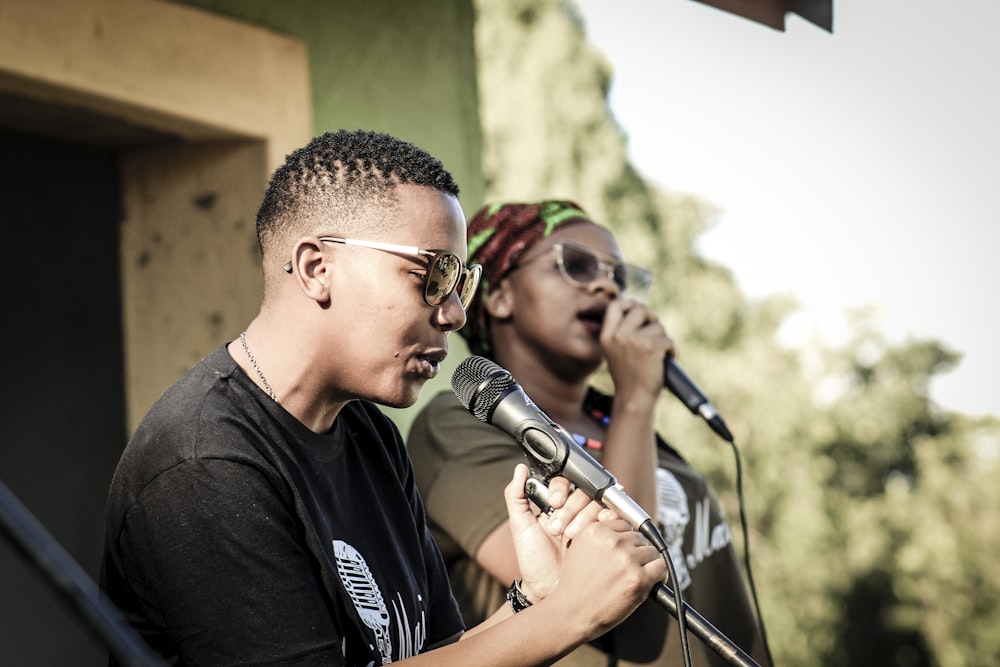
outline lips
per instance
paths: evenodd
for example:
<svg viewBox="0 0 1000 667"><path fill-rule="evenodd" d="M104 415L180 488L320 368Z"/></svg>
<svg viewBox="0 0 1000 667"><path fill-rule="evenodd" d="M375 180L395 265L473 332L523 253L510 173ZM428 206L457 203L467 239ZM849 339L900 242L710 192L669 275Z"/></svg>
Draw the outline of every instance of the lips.
<svg viewBox="0 0 1000 667"><path fill-rule="evenodd" d="M447 350L439 349L419 354L417 357L420 363L422 370L422 374L432 378L438 374L441 364L447 355Z"/></svg>
<svg viewBox="0 0 1000 667"><path fill-rule="evenodd" d="M435 350L423 353L419 355L420 358L434 364L440 364L447 357L447 350L439 349L441 350Z"/></svg>

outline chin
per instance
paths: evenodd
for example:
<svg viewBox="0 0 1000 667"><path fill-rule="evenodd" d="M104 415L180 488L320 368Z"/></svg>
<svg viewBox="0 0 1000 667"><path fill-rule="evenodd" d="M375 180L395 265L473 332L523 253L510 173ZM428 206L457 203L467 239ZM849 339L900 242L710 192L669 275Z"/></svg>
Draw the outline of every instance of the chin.
<svg viewBox="0 0 1000 667"><path fill-rule="evenodd" d="M577 344L565 344L559 353L571 358L579 363L588 364L599 366L604 362L604 354L602 349L596 339L589 338L583 341L576 341Z"/></svg>
<svg viewBox="0 0 1000 667"><path fill-rule="evenodd" d="M408 385L404 393L390 396L384 396L374 400L379 403L388 407L399 409L406 408L413 406L418 399L424 383L421 382L416 385Z"/></svg>
<svg viewBox="0 0 1000 667"><path fill-rule="evenodd" d="M406 399L383 401L375 401L387 407L397 409L402 409L412 407L416 402L416 397Z"/></svg>

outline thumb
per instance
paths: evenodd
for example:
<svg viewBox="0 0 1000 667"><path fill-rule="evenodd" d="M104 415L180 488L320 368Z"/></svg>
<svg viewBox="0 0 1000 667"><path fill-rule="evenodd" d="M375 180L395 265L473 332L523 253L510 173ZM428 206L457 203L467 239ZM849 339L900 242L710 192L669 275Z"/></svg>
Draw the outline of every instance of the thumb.
<svg viewBox="0 0 1000 667"><path fill-rule="evenodd" d="M525 484L529 476L529 469L524 463L518 463L515 468L512 479L503 491L511 527L515 535L529 529L535 525L536 520L525 492Z"/></svg>

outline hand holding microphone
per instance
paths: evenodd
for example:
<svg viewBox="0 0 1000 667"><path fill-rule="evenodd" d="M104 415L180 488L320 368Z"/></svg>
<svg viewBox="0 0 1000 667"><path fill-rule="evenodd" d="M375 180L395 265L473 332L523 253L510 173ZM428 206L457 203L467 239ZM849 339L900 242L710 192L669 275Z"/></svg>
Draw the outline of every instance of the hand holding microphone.
<svg viewBox="0 0 1000 667"><path fill-rule="evenodd" d="M550 516L536 516L529 503L531 482L536 482L539 489L549 488L535 478L529 477L529 467L522 463L516 467L513 477L503 490L523 594L533 603L548 600L561 610L547 613L571 614L575 620L584 621L587 612L595 615L583 624L590 633L588 640L596 637L612 624L620 621L648 596L648 591L663 577L664 563L657 550L635 532L628 523L609 510L588 499L584 508L580 509L585 494L573 494L565 504L560 503L560 512ZM561 515L568 508L574 519L559 530L552 526L553 517ZM552 482L553 486L567 481L560 478Z"/></svg>
<svg viewBox="0 0 1000 667"><path fill-rule="evenodd" d="M644 304L629 298L621 298L607 302L599 337L599 343L610 375L614 383L615 395L632 404L637 401L652 410L663 386L660 365L654 362L674 353L674 343L654 312Z"/></svg>
<svg viewBox="0 0 1000 667"><path fill-rule="evenodd" d="M528 465L535 475L546 482L556 476L564 477L587 496L618 513L614 520L590 522L572 542L572 550L567 542L559 566L553 573L561 584L555 588L544 572L533 574L534 582L540 582L545 596L553 592L575 615L594 614L594 619L585 625L598 628L593 639L624 619L660 583L667 568L666 543L645 511L626 495L613 476L580 447L572 437L534 404L508 372L488 359L473 356L460 363L452 377L453 388L461 403L480 420L498 427L515 438L526 454ZM536 555L532 561L551 552L538 549L541 526L529 520L525 505L530 479L520 470L505 491L515 544L531 541ZM594 589L595 577L607 578L607 584L597 588L610 594L610 598L594 606L592 594L584 591ZM524 574L521 551L518 547L518 560ZM531 570L538 570L537 562L529 562Z"/></svg>
<svg viewBox="0 0 1000 667"><path fill-rule="evenodd" d="M616 388L616 395L620 385L642 377L644 373L648 375L648 364L643 367L648 357L635 354L635 348L644 344L653 344L660 338L660 347L666 346L662 354L662 387L671 391L694 415L702 417L715 433L730 443L734 442L733 436L719 413L705 395L681 368L674 358L673 344L648 307L640 303L624 300L609 303L601 333L601 341Z"/></svg>
<svg viewBox="0 0 1000 667"><path fill-rule="evenodd" d="M647 538L668 563L666 543L645 511L626 494L611 474L582 449L570 435L531 401L509 372L484 357L472 356L461 362L452 376L452 387L463 406L481 421L492 424L514 437L523 449L533 470L545 480L560 474L593 499L616 511L633 529ZM680 622L682 642L686 645L686 629L690 628L707 645L732 664L751 667L760 667L746 653L680 598L680 590L672 590L662 583L657 583L649 594ZM690 382L687 391L695 387Z"/></svg>

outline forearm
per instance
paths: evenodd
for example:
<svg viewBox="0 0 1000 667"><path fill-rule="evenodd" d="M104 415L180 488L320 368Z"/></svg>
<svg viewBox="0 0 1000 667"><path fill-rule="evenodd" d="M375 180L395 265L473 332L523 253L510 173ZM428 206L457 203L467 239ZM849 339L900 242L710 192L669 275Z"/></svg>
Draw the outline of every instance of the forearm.
<svg viewBox="0 0 1000 667"><path fill-rule="evenodd" d="M564 609L556 609L557 605L542 601L516 614L506 604L482 623L464 633L460 641L398 663L412 666L466 667L472 664L482 667L531 667L551 664L591 638L585 633L586 623L581 620L583 615L569 613Z"/></svg>
<svg viewBox="0 0 1000 667"><path fill-rule="evenodd" d="M629 496L645 509L650 516L656 517L658 497L656 483L657 456L654 429L655 414L654 410L655 402L629 399L625 397L616 397L613 414L609 424L602 455L602 463L615 477Z"/></svg>
<svg viewBox="0 0 1000 667"><path fill-rule="evenodd" d="M505 604L500 607L494 613L479 624L465 632L462 637L463 641L493 627L514 616L512 609L509 604Z"/></svg>

